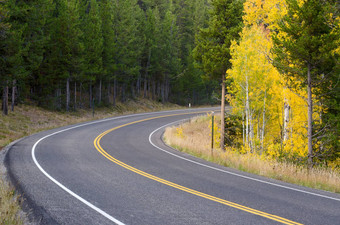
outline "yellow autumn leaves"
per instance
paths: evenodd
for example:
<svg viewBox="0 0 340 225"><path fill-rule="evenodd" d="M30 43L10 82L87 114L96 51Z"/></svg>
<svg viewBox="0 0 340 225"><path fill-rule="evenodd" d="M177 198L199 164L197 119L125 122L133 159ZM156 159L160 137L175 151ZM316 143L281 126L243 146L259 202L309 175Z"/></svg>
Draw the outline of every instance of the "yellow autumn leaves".
<svg viewBox="0 0 340 225"><path fill-rule="evenodd" d="M277 69L273 66L271 60L273 57L271 50L273 43L271 37L271 32L275 31L281 18L287 13L284 0L274 0L270 1L256 0L247 0L244 4L244 25L239 43L234 42L231 48L232 62L232 68L227 71L226 79L231 81L230 87L229 85L227 98L233 108L232 112L242 118L242 148L249 152L263 154L274 158L283 157L289 160L298 161L302 161L306 159L308 151L307 146L307 104L305 100L307 93L306 89L297 88L293 90L289 89L292 83L298 84L298 80L290 80L288 85L284 75L279 73ZM313 116L315 121L318 121L319 117L318 111L325 110L317 104ZM285 36L284 32L279 35Z"/></svg>

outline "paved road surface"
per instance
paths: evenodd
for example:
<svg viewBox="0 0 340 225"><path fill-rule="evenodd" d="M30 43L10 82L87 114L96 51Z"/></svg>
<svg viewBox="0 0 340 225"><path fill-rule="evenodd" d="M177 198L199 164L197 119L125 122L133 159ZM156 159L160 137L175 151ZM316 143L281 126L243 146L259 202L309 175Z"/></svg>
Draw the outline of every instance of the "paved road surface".
<svg viewBox="0 0 340 225"><path fill-rule="evenodd" d="M113 118L56 129L44 132L25 138L14 145L7 155L6 162L12 180L23 194L35 220L39 224L153 224L243 224L340 224L340 196L336 194L310 189L264 178L215 165L182 153L165 146L161 140L164 125L192 117L204 111L211 111L211 109L197 109L141 114Z"/></svg>

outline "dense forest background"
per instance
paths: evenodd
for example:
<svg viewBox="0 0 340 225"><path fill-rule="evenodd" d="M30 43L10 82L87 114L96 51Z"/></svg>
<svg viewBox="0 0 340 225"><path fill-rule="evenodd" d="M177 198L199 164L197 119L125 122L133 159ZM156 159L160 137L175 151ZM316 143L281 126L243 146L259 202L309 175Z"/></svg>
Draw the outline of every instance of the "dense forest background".
<svg viewBox="0 0 340 225"><path fill-rule="evenodd" d="M13 103L30 100L39 105L54 110L74 110L78 107L91 107L93 103L100 105L115 105L117 101L124 102L130 98L142 97L164 102L171 101L180 104L209 104L216 103L216 95L219 89L218 82L204 78L203 72L195 67L192 52L195 42L195 34L206 25L209 6L206 0L43 0L18 1L14 0L1 0L1 62L1 88L5 104L13 99Z"/></svg>
<svg viewBox="0 0 340 225"><path fill-rule="evenodd" d="M223 107L225 95L232 108L226 119L222 110L220 147L224 150L256 154L264 158L269 158L311 167L318 165L340 169L340 26L339 1L333 0L110 0L0 0L0 89L3 94L2 105L3 113L7 115L8 105L12 101L12 110L16 103L26 101L54 110L73 110L100 105L115 106L117 101L124 102L128 99L147 98L164 103L169 101L184 105L212 104L221 102Z"/></svg>

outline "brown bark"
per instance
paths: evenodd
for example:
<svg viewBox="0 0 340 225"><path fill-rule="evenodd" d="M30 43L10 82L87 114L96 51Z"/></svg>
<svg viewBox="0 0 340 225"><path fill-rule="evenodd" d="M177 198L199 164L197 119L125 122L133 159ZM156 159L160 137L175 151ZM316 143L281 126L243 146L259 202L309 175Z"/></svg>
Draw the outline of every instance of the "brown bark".
<svg viewBox="0 0 340 225"><path fill-rule="evenodd" d="M66 111L69 111L70 95L70 78L67 78L66 85Z"/></svg>
<svg viewBox="0 0 340 225"><path fill-rule="evenodd" d="M92 92L92 82L90 82L89 89L89 103L91 109L93 107Z"/></svg>
<svg viewBox="0 0 340 225"><path fill-rule="evenodd" d="M74 82L74 111L76 111L77 105L76 107L77 101L77 82Z"/></svg>
<svg viewBox="0 0 340 225"><path fill-rule="evenodd" d="M222 79L222 86L221 103L221 137L220 146L223 151L224 151L224 147L225 143L224 144L225 130L225 83L224 81L225 75L223 72Z"/></svg>
<svg viewBox="0 0 340 225"><path fill-rule="evenodd" d="M102 79L100 79L99 88L99 94L98 103L100 104L102 100Z"/></svg>
<svg viewBox="0 0 340 225"><path fill-rule="evenodd" d="M80 97L79 95L80 103L80 107L81 109L83 104L82 93L82 82L80 82L79 93Z"/></svg>
<svg viewBox="0 0 340 225"><path fill-rule="evenodd" d="M117 80L115 76L114 80L113 89L113 105L115 108L116 104L117 90Z"/></svg>
<svg viewBox="0 0 340 225"><path fill-rule="evenodd" d="M2 106L2 110L4 115L8 115L8 88L7 81L5 87L4 85L3 93Z"/></svg>
<svg viewBox="0 0 340 225"><path fill-rule="evenodd" d="M308 126L307 130L308 142L308 167L311 168L313 167L313 155L312 136L312 132L313 126L312 128L313 119L312 115L313 113L312 94L311 72L311 67L309 63L308 65L307 76L307 81L308 103Z"/></svg>
<svg viewBox="0 0 340 225"><path fill-rule="evenodd" d="M166 103L165 102L165 86L164 82L162 82L161 87L161 92L162 104Z"/></svg>
<svg viewBox="0 0 340 225"><path fill-rule="evenodd" d="M110 104L110 100L111 88L111 84L112 83L108 82L107 93L107 103Z"/></svg>
<svg viewBox="0 0 340 225"><path fill-rule="evenodd" d="M152 100L155 100L156 96L156 84L154 79L152 82Z"/></svg>
<svg viewBox="0 0 340 225"><path fill-rule="evenodd" d="M14 111L15 99L16 85L16 80L13 80L12 92L11 105L11 111L13 112Z"/></svg>
<svg viewBox="0 0 340 225"><path fill-rule="evenodd" d="M144 82L144 98L147 98L147 86L148 76L148 72L150 64L151 58L151 49L150 47L149 51L147 64L145 73Z"/></svg>

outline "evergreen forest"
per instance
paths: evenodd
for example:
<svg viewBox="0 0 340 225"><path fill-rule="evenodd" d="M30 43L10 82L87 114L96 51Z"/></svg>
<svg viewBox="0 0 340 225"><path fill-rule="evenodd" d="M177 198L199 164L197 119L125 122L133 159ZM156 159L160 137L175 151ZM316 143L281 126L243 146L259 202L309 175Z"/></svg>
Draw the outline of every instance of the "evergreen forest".
<svg viewBox="0 0 340 225"><path fill-rule="evenodd" d="M221 104L223 110L225 99L233 108L227 115L222 111L220 146L222 150L257 154L262 157L313 167L317 165L340 169L340 25L339 2L335 0L119 0L0 0L0 89L2 93L2 109L5 116L8 112L8 107L23 102L30 102L52 110L72 111L78 108L89 108L95 106L114 106L129 99L146 98L164 103L169 102L185 105Z"/></svg>
<svg viewBox="0 0 340 225"><path fill-rule="evenodd" d="M138 97L148 98L164 103L169 101L184 105L191 103L192 105L217 103L216 96L219 92L218 82L204 78L202 71L195 67L192 52L195 42L195 34L206 25L209 8L208 0L178 0L174 1L164 0L22 0L1 0L1 44L0 48L1 54L0 68L1 72L1 88L3 95L3 111L7 111L6 107L12 101L14 105L18 102L30 101L40 106L53 110L75 110L79 107L92 107L92 104L107 106Z"/></svg>

